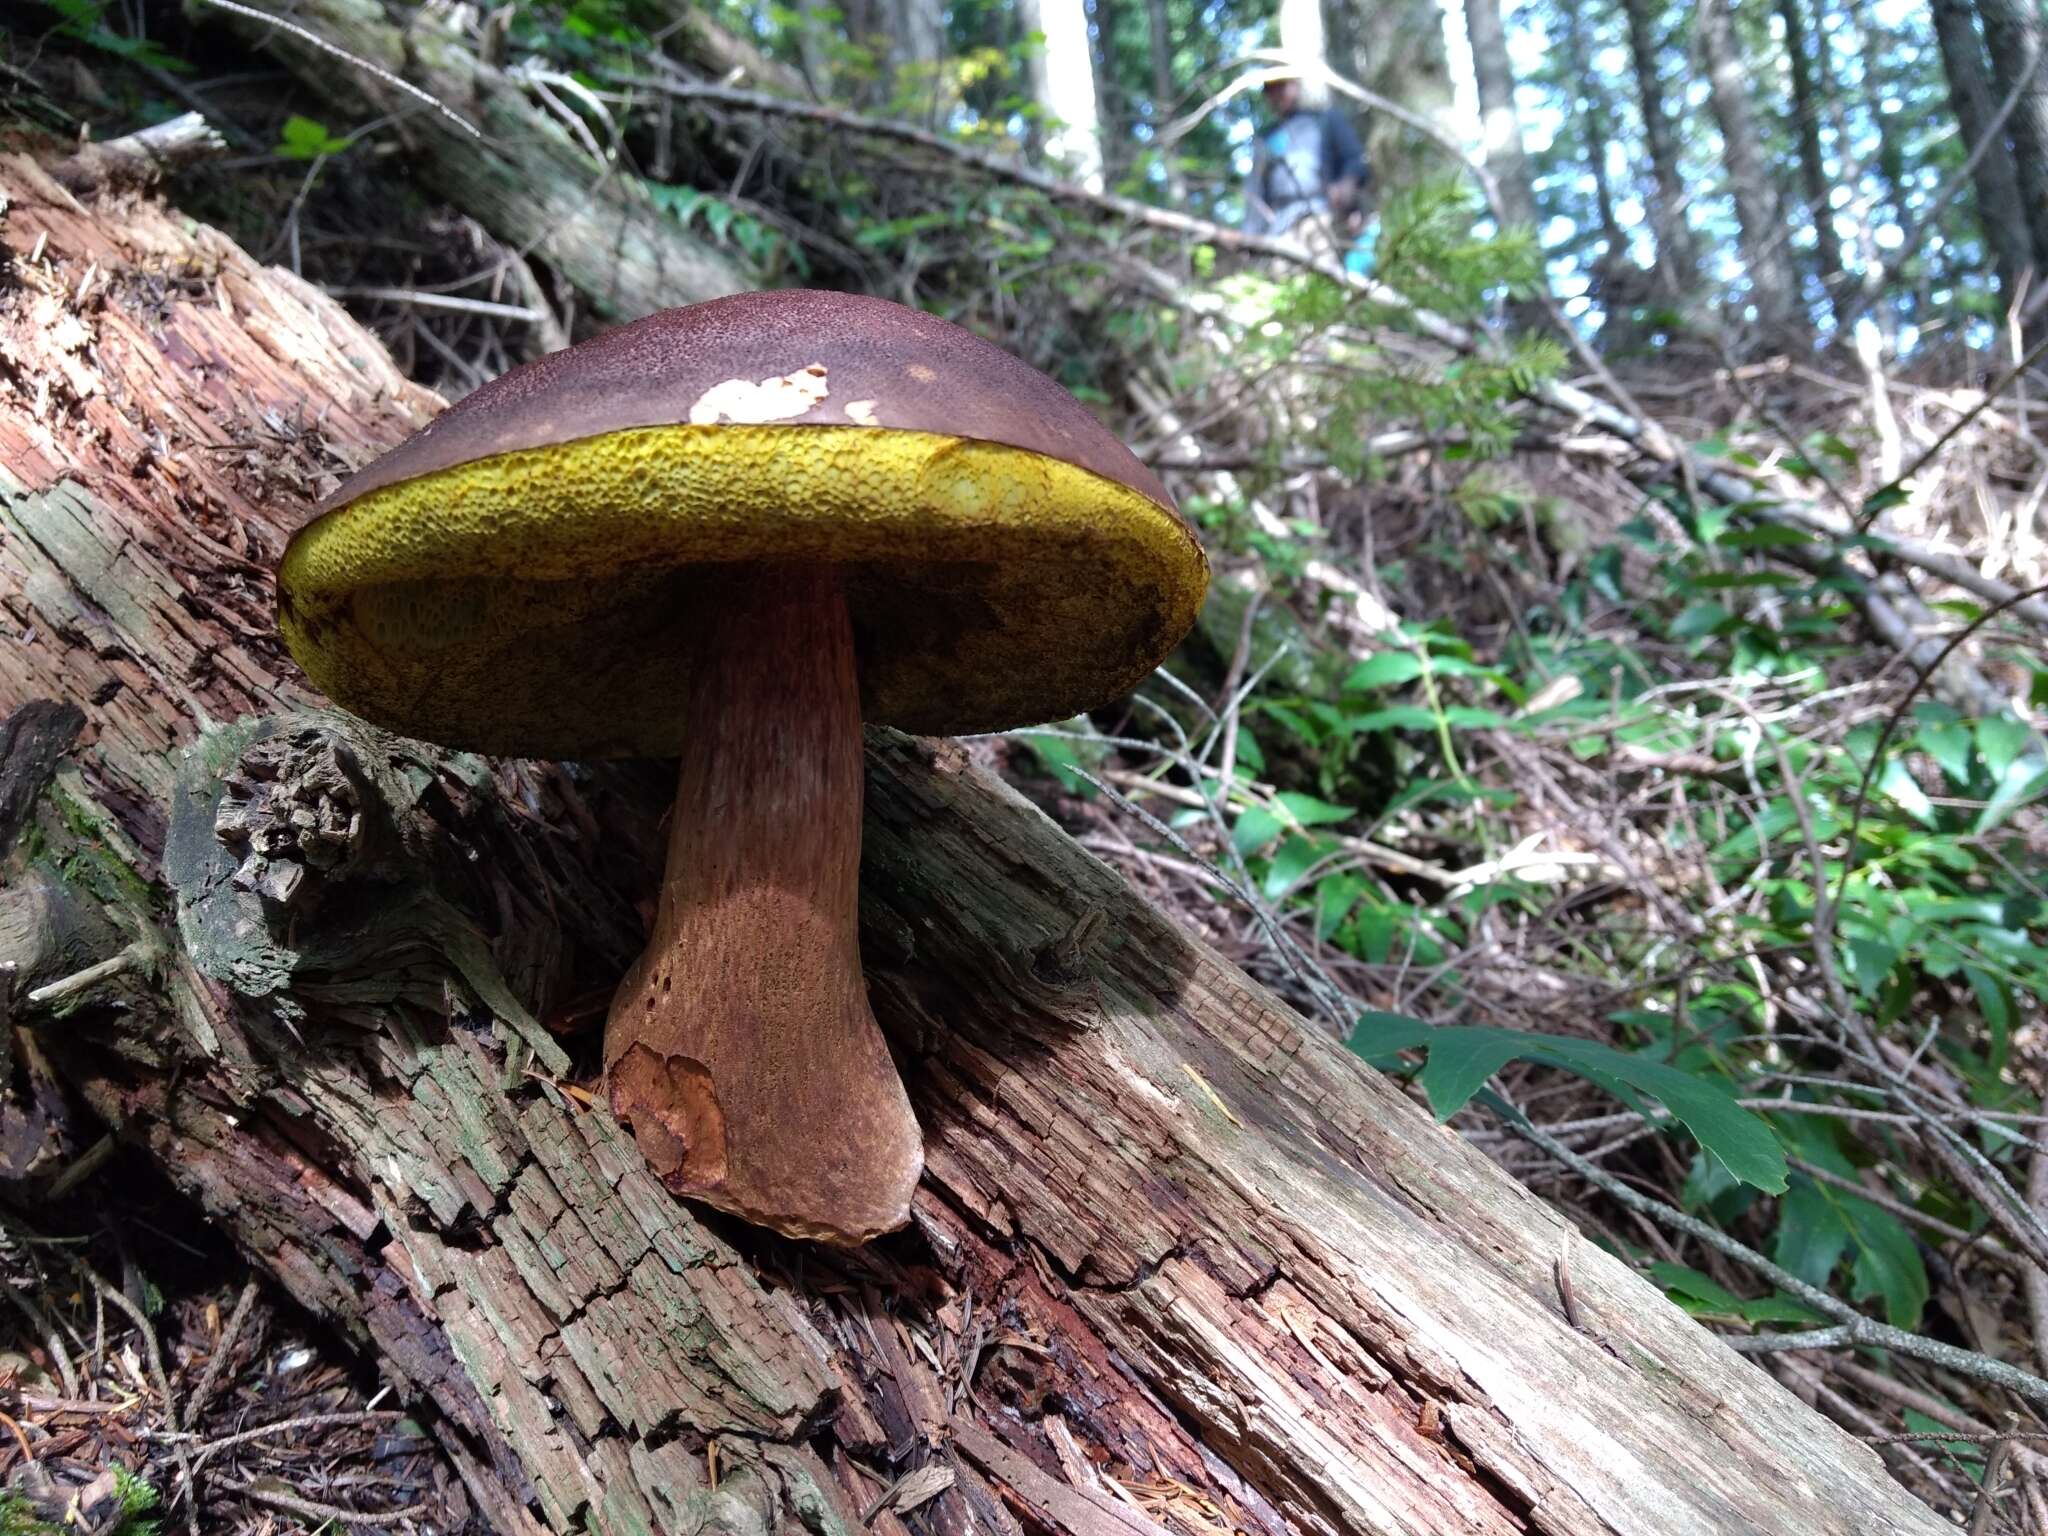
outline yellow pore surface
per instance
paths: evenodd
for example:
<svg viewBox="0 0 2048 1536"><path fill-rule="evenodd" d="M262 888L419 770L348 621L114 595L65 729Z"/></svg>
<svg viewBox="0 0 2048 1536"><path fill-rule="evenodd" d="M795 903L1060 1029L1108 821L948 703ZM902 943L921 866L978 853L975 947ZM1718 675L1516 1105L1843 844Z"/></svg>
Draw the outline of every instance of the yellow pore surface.
<svg viewBox="0 0 2048 1536"><path fill-rule="evenodd" d="M1134 490L1042 454L938 434L848 426L673 426L633 430L505 454L377 490L307 525L290 544L280 570L280 622L288 645L314 682L345 707L396 731L475 750L550 756L650 755L675 751L686 726L672 712L694 606L705 581L773 580L776 564L826 562L842 569L856 633L866 718L924 732L992 729L1064 717L1119 697L1163 659L1192 623L1207 585L1207 559L1180 520Z"/></svg>

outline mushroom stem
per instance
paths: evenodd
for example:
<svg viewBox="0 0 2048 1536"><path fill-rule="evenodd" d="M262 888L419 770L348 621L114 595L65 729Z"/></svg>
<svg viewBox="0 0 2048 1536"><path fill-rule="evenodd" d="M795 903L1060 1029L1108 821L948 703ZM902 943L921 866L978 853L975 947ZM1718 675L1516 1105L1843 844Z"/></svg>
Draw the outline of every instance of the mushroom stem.
<svg viewBox="0 0 2048 1536"><path fill-rule="evenodd" d="M719 583L689 614L693 635L680 689L688 723L660 901L649 945L613 998L604 1051L611 1102L668 1188L789 1235L852 1245L903 1225L922 1165L921 1138L896 1069L867 1003L858 949L857 910L863 783L860 707L850 617L838 573L828 567L746 569Z"/></svg>

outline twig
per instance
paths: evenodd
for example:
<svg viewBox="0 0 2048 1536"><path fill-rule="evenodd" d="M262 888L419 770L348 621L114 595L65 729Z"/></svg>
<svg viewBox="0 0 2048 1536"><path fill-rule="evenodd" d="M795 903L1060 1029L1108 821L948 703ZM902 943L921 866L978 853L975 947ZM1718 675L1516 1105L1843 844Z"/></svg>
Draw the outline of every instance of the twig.
<svg viewBox="0 0 2048 1536"><path fill-rule="evenodd" d="M23 1314L42 1341L56 1368L66 1396L75 1400L82 1395L82 1387L80 1377L63 1344L61 1334L40 1307L4 1274L0 1272L0 1288Z"/></svg>
<svg viewBox="0 0 2048 1536"><path fill-rule="evenodd" d="M196 1425L205 1406L213 1391L258 1293L257 1281L250 1279L244 1286L207 1364L188 1406L186 1420L187 1425Z"/></svg>
<svg viewBox="0 0 2048 1536"><path fill-rule="evenodd" d="M113 956L28 992L26 1002L44 1008L88 991L137 967L151 956L154 946L139 940Z"/></svg>
<svg viewBox="0 0 2048 1536"><path fill-rule="evenodd" d="M1717 1228L1639 1191L1538 1129L1510 1104L1508 1123L1524 1137L1627 1208L1709 1246L1835 1322L1840 1326L1789 1337L1795 1341L1808 1340L1833 1342L1787 1343L1779 1348L1836 1348L1856 1345L1890 1350L2017 1393L2034 1402L2048 1407L2048 1380L1977 1352L1950 1345L1869 1318L1821 1288L1812 1285ZM1742 1347L1754 1350L1760 1346L1745 1340Z"/></svg>
<svg viewBox="0 0 2048 1536"><path fill-rule="evenodd" d="M307 1415L261 1425L190 1447L196 1452L193 1463L195 1471L219 1452L271 1436L291 1432L401 1421L406 1415L402 1410L372 1410ZM152 1437L171 1442L197 1440L197 1436L182 1432Z"/></svg>
<svg viewBox="0 0 2048 1536"><path fill-rule="evenodd" d="M174 1429L184 1427L184 1418L172 1393L163 1362L161 1347L153 1325L144 1310L118 1288L105 1279L82 1257L71 1253L68 1258L81 1276L91 1283L102 1298L111 1302L126 1315L141 1335L146 1347L145 1360L164 1403L164 1414ZM188 1496L186 1514L189 1536L198 1536L198 1493L190 1460L181 1446L172 1449Z"/></svg>
<svg viewBox="0 0 2048 1536"><path fill-rule="evenodd" d="M1745 1355L1759 1355L1788 1352L1833 1350L1848 1347L1858 1341L1857 1333L1852 1326L1840 1325L1792 1334L1745 1336L1725 1336L1722 1341L1730 1348Z"/></svg>
<svg viewBox="0 0 2048 1536"><path fill-rule="evenodd" d="M481 131L433 95L379 65L349 51L296 23L234 0L199 0L199 2L289 34L310 46L342 60L419 101L480 142L484 136Z"/></svg>
<svg viewBox="0 0 2048 1536"><path fill-rule="evenodd" d="M1863 508L1854 527L1859 534L1865 532L1883 509L1885 493L1896 491L1928 465L2005 391L2048 352L2048 335L2044 335L1994 383L1984 390L1978 401L1965 412L1906 468L1895 478L1866 497Z"/></svg>
<svg viewBox="0 0 2048 1536"><path fill-rule="evenodd" d="M385 1527L428 1514L428 1505L419 1503L384 1512L361 1512L318 1502L287 1493L262 1487L252 1482L222 1478L222 1485L256 1502L316 1521L333 1522L356 1527Z"/></svg>
<svg viewBox="0 0 2048 1536"><path fill-rule="evenodd" d="M332 296L368 298L535 324L540 324L549 317L529 307L435 292L379 286L339 286L324 289Z"/></svg>
<svg viewBox="0 0 2048 1536"><path fill-rule="evenodd" d="M2018 1418L2016 1414L2007 1412L2002 1430L1987 1456L1981 1481L1967 1528L1968 1536L1986 1536L1995 1510L1996 1489L2013 1454Z"/></svg>

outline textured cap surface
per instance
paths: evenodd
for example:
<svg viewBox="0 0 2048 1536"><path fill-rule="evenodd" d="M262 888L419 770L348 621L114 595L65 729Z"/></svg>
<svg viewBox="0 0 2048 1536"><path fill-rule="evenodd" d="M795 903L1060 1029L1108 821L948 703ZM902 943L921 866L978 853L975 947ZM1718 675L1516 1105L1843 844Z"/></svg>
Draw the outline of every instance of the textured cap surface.
<svg viewBox="0 0 2048 1536"><path fill-rule="evenodd" d="M671 754L682 742L675 658L710 584L768 580L795 563L838 567L852 612L865 717L926 733L992 729L1064 717L1121 696L1171 651L1193 622L1207 584L1206 557L1155 478L1065 391L1001 351L944 322L877 300L801 293L742 296L650 318L489 384L343 486L293 539L279 572L280 626L295 657L335 701L392 729L476 751L571 757ZM763 337L747 356L742 333L751 322Z"/></svg>

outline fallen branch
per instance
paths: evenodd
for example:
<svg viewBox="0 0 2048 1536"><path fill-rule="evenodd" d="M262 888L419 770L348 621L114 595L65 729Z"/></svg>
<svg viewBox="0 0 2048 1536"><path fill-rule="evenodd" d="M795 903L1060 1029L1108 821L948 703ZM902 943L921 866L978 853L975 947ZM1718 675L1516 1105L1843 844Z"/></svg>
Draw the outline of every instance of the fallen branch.
<svg viewBox="0 0 2048 1536"><path fill-rule="evenodd" d="M395 22L381 0L302 0L282 31L261 13L234 5L228 25L285 62L303 83L338 110L365 118L392 117L411 150L406 163L426 186L472 216L501 241L556 268L604 313L630 319L657 309L745 290L759 281L743 261L659 209L634 177L611 160L593 157L571 125L534 103L513 73L484 60L457 26L462 13L435 7L410 8ZM371 73L336 64L333 53L371 61Z"/></svg>

